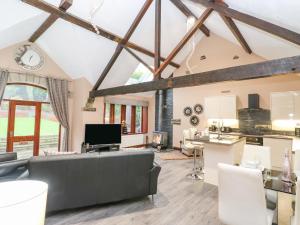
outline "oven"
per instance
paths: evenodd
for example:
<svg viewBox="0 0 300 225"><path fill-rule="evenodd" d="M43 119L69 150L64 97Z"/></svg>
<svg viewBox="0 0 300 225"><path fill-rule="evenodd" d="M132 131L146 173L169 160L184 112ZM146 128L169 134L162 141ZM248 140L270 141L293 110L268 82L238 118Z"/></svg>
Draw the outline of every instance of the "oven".
<svg viewBox="0 0 300 225"><path fill-rule="evenodd" d="M263 146L263 137L247 136L246 139L246 144L252 145Z"/></svg>

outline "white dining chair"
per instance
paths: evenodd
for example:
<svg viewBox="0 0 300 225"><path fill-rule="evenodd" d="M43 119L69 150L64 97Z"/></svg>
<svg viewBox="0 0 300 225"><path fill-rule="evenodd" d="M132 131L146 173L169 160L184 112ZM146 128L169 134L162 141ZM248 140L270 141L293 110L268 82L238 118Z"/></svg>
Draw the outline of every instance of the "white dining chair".
<svg viewBox="0 0 300 225"><path fill-rule="evenodd" d="M245 144L244 148L241 165L245 167L247 167L248 162L251 161L253 162L258 161L260 165L261 166L265 169L270 170L272 169L271 158L271 151L270 147L266 146L246 145ZM270 190L266 190L265 192L268 205L269 208L274 209L276 208L277 202L278 197L277 192Z"/></svg>
<svg viewBox="0 0 300 225"><path fill-rule="evenodd" d="M292 218L291 221L291 225L300 225L300 180L298 180L296 186L296 191L295 208L295 214Z"/></svg>
<svg viewBox="0 0 300 225"><path fill-rule="evenodd" d="M270 147L266 146L247 145L245 145L244 148L241 164L243 165L247 165L249 162L253 162L258 161L260 165L264 167L266 169L270 169L272 168L271 161L271 152Z"/></svg>
<svg viewBox="0 0 300 225"><path fill-rule="evenodd" d="M257 169L252 169L224 164L218 164L219 174L219 218L221 222L227 225L271 225L273 220L274 212L275 211L267 209L266 204L262 173Z"/></svg>

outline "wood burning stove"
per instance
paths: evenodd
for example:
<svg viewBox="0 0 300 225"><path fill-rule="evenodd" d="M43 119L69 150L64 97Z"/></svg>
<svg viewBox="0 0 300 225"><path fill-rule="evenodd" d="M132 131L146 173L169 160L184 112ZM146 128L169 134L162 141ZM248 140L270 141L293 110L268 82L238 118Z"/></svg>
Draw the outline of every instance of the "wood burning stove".
<svg viewBox="0 0 300 225"><path fill-rule="evenodd" d="M159 146L161 148L167 148L168 144L168 134L167 132L155 131L153 133L152 143L152 147L157 148Z"/></svg>

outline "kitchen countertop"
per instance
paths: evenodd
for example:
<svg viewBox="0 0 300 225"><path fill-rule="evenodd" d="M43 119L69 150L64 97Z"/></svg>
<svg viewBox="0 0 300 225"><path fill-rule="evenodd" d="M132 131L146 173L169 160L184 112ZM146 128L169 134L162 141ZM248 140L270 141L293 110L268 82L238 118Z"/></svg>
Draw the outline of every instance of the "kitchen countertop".
<svg viewBox="0 0 300 225"><path fill-rule="evenodd" d="M293 141L293 145L292 149L293 153L295 151L300 151L300 137L293 136L277 135L254 135L244 134L236 132L232 132L230 133L222 133L222 136L231 136L248 137L256 137L269 138L280 139L291 140ZM210 132L210 134L217 134L217 132Z"/></svg>
<svg viewBox="0 0 300 225"><path fill-rule="evenodd" d="M208 140L196 139L186 139L188 140L186 141L197 142L208 144L212 144L227 145L233 145L241 141L243 141L246 139L243 137L238 137L240 138L232 137L226 137L224 138L223 136L223 139L219 140L216 138L211 138L211 136Z"/></svg>
<svg viewBox="0 0 300 225"><path fill-rule="evenodd" d="M250 137L257 137L270 138L283 139L287 139L292 140L296 137L292 136L278 135L274 134L276 135L268 135L270 134L263 135L245 134L237 132L232 132L228 133L222 133L222 136L233 136ZM210 132L210 134L219 134L216 132Z"/></svg>

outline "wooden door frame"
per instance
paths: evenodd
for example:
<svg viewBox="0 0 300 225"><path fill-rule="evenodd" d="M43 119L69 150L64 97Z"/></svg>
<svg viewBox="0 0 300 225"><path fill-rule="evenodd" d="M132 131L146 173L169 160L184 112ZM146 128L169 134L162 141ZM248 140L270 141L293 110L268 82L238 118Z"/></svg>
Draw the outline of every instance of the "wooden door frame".
<svg viewBox="0 0 300 225"><path fill-rule="evenodd" d="M39 153L40 129L41 115L42 102L27 101L19 100L9 100L9 112L8 119L7 140L7 152L13 152L13 146L14 142L29 141L33 141L34 144L33 149L33 155L38 157ZM15 120L15 114L17 105L22 106L34 106L35 108L35 122L34 135L30 136L14 136Z"/></svg>

